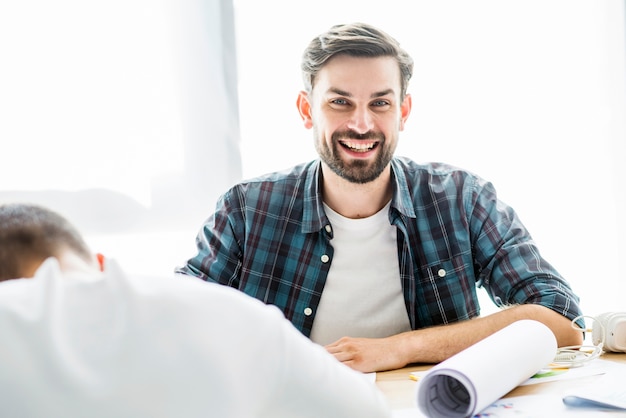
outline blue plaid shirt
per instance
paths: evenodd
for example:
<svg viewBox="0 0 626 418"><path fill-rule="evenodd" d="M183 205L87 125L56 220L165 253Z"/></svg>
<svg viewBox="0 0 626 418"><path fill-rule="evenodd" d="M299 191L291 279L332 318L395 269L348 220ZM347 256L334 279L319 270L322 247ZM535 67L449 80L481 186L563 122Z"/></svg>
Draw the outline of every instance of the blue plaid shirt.
<svg viewBox="0 0 626 418"><path fill-rule="evenodd" d="M397 157L391 161L393 192L388 221L397 227L398 263L406 308L413 329L465 320L480 315L476 286L483 286L497 306L528 303L541 304L571 319L581 315L579 300L568 284L550 264L542 258L533 240L512 209L498 200L493 185L470 173L439 163L420 165L408 159ZM236 288L266 303L278 306L302 333L309 336L324 286L333 258L332 227L323 209L320 161L312 161L283 172L271 174L235 185L219 199L215 212L203 225L197 237L198 254L176 271Z"/></svg>

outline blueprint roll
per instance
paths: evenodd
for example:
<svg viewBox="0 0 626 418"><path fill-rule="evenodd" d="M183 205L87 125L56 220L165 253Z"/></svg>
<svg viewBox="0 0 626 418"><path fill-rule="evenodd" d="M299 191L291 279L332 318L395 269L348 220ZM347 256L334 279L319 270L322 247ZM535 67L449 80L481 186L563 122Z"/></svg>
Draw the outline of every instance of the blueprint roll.
<svg viewBox="0 0 626 418"><path fill-rule="evenodd" d="M557 350L557 342L552 332L546 325L534 320L519 320L433 367L420 381L417 388L417 404L421 412L432 418L472 417L484 409L553 361Z"/></svg>

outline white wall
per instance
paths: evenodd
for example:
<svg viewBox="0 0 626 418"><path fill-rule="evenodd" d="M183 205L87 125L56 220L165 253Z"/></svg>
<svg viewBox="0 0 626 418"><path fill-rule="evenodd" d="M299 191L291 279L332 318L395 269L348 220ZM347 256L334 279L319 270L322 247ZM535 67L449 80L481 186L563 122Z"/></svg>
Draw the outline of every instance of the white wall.
<svg viewBox="0 0 626 418"><path fill-rule="evenodd" d="M415 72L409 90L413 97L413 110L397 152L419 161L444 161L472 170L493 182L504 200L515 207L545 255L572 283L589 315L609 310L626 311L626 272L620 261L625 257L626 176L622 165L626 154L626 125L624 2L620 0L541 0L519 1L488 0L408 1L319 0L312 4L289 1L235 0L239 39L243 172L246 178L315 157L310 132L302 127L295 106L296 93L301 89L299 66L302 50L314 36L336 23L364 21L377 25L398 39L415 59Z"/></svg>

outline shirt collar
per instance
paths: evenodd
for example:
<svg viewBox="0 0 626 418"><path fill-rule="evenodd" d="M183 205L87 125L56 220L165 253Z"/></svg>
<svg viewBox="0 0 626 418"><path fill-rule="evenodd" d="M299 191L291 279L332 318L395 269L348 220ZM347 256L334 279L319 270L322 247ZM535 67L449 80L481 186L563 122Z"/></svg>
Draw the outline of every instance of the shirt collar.
<svg viewBox="0 0 626 418"><path fill-rule="evenodd" d="M330 223L324 211L321 186L321 160L316 160L310 163L306 169L304 180L304 196L302 222L302 233L308 233L316 232L323 228ZM391 207L395 209L403 215L407 217L415 218L416 217L407 180L406 173L401 162L398 158L394 158L390 161L393 192Z"/></svg>
<svg viewBox="0 0 626 418"><path fill-rule="evenodd" d="M323 209L323 203L321 185L321 160L316 160L309 164L305 172L304 185L304 196L302 222L302 233L308 233L316 232L330 223Z"/></svg>
<svg viewBox="0 0 626 418"><path fill-rule="evenodd" d="M391 173L393 192L391 206L403 215L412 218L416 218L416 216L406 175L406 165L398 158L393 158L391 161Z"/></svg>

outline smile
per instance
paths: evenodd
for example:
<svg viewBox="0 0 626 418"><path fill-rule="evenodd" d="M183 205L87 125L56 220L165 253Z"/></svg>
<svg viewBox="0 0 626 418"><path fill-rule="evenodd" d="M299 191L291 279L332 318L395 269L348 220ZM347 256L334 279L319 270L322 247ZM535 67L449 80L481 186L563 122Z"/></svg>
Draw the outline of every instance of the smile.
<svg viewBox="0 0 626 418"><path fill-rule="evenodd" d="M358 141L340 141L340 144L344 147L354 152L366 152L371 150L375 148L378 144L378 142Z"/></svg>

